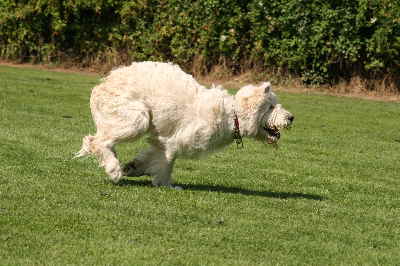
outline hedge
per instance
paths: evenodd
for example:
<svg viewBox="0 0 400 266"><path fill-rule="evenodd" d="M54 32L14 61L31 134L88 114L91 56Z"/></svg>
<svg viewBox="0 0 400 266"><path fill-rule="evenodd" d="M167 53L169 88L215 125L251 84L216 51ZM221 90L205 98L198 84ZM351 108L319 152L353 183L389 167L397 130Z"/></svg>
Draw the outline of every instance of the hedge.
<svg viewBox="0 0 400 266"><path fill-rule="evenodd" d="M206 73L214 66L222 65L234 73L251 68L268 69L300 77L306 83L330 83L360 75L370 78L400 77L400 0L253 0L245 1L223 0L138 0L134 1L114 0L0 0L0 58L12 60L24 60L49 63L71 59L83 65L98 64L118 65L141 60L152 60L173 61L185 67Z"/></svg>

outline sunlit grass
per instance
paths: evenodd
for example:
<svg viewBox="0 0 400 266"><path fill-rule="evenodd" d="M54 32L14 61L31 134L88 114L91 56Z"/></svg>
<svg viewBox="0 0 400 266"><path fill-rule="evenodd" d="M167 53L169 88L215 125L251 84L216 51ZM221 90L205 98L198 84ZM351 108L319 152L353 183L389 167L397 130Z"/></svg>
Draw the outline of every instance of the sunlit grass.
<svg viewBox="0 0 400 266"><path fill-rule="evenodd" d="M283 132L278 151L265 144L244 139L244 149L237 149L235 145L201 160L179 159L173 175L177 183L186 189L182 191L150 187L150 177L125 179L120 185L113 185L105 179L105 174L94 159L71 160L73 153L79 150L83 136L94 132L88 105L91 87L98 83L98 77L76 74L0 67L0 257L1 265L207 265L396 265L400 264L399 189L400 107L398 103L387 103L309 94L278 93L281 103L297 117L292 131ZM145 142L122 145L117 148L122 161L129 161Z"/></svg>

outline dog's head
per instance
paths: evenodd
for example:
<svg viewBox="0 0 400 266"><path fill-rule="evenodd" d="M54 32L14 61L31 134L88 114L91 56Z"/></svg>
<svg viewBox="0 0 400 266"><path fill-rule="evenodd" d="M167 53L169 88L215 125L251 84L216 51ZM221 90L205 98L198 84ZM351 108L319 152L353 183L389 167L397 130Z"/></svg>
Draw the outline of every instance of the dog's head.
<svg viewBox="0 0 400 266"><path fill-rule="evenodd" d="M293 123L294 117L291 113L283 108L278 102L276 95L272 92L272 88L270 82L265 82L258 86L248 85L240 89L237 93L235 97L240 109L241 117L246 124L243 129L245 131L243 135L253 136L259 139L267 140L267 143L272 144L277 143L280 137L280 132L282 129L289 128L292 123Z"/></svg>

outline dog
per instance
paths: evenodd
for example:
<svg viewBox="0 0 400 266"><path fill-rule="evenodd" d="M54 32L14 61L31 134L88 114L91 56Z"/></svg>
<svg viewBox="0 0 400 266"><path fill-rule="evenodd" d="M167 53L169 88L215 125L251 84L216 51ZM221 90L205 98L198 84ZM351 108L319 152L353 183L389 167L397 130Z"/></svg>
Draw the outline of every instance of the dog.
<svg viewBox="0 0 400 266"><path fill-rule="evenodd" d="M82 147L75 157L95 155L113 183L118 183L123 176L140 176L147 175L153 177L152 182L153 186L163 186L174 187L171 176L175 160L179 157L191 157L220 149L235 141L240 144L243 137L251 137L272 144L279 140L281 129L288 128L294 120L294 116L279 104L269 82L264 82L259 85L248 85L241 88L235 95L231 95L220 86L208 88L201 85L190 75L182 71L180 67L172 63L150 62L135 62L130 65L115 69L98 85L92 89L90 101L91 113L98 132L94 135L84 136ZM142 151L130 162L122 166L117 158L114 146L118 143L136 140L144 135L148 135L149 148Z"/></svg>

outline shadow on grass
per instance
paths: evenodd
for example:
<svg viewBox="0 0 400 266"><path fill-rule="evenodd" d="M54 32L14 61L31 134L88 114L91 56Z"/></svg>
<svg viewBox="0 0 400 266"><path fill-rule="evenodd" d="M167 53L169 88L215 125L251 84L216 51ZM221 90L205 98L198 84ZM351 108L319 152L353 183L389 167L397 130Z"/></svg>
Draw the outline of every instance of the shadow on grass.
<svg viewBox="0 0 400 266"><path fill-rule="evenodd" d="M199 191L204 191L225 193L236 194L240 194L248 196L256 196L272 198L285 199L295 199L299 198L302 199L317 200L319 201L327 199L319 195L291 192L281 192L263 191L251 190L243 188L231 187L222 186L218 185L204 185L198 184L194 185L190 184L181 184L177 183L176 186L181 186L184 190ZM123 186L144 186L151 187L152 185L151 181L147 180L132 180L126 179L121 181L118 185Z"/></svg>

